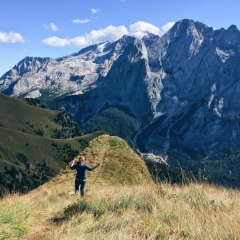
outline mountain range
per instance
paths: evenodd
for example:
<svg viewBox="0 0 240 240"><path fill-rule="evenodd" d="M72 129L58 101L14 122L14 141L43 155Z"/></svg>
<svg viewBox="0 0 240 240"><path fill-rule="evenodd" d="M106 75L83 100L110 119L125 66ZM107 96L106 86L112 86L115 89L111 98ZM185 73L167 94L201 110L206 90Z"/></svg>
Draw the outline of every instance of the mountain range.
<svg viewBox="0 0 240 240"><path fill-rule="evenodd" d="M135 130L128 136L130 140L141 153L150 153L167 161L170 149L180 149L193 156L200 154L204 157L209 157L219 152L239 148L240 122L240 31L234 24L228 28L215 30L207 25L193 20L185 19L175 23L173 27L161 37L147 32L141 40L131 36L124 36L119 40L90 46L70 55L55 59L35 57L26 57L0 78L0 92L15 97L38 98L47 106L65 110L70 113L83 129L93 130L102 126L100 119L104 117L105 121L113 122L115 128L111 133L121 132L122 118L113 117L115 111L117 117L120 111L124 116L124 125L128 125L125 117L129 117L136 122L128 127Z"/></svg>

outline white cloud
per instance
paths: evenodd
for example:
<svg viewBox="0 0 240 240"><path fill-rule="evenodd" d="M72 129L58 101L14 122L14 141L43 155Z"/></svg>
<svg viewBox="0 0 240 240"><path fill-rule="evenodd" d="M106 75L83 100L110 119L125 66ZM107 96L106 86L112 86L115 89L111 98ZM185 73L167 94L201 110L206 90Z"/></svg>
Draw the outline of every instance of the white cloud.
<svg viewBox="0 0 240 240"><path fill-rule="evenodd" d="M157 27L149 23L140 21L136 23L130 25L130 30L133 35L140 35L145 32L149 32L159 36L163 35L163 32Z"/></svg>
<svg viewBox="0 0 240 240"><path fill-rule="evenodd" d="M5 33L7 32L0 32L0 43L18 43L16 42L24 43L25 41L23 37L22 37L20 33L11 32Z"/></svg>
<svg viewBox="0 0 240 240"><path fill-rule="evenodd" d="M80 23L81 24L90 22L90 20L89 19L85 19L81 20L79 19L75 19L71 21L74 23Z"/></svg>
<svg viewBox="0 0 240 240"><path fill-rule="evenodd" d="M176 22L169 22L162 27L163 32L167 32L175 23Z"/></svg>
<svg viewBox="0 0 240 240"><path fill-rule="evenodd" d="M85 34L84 36L80 36L70 39L68 38L62 39L55 36L42 40L43 43L47 45L57 47L61 47L72 46L81 48L94 44L107 41L114 41L122 37L123 35L128 34L128 29L124 26L120 26L116 27L111 25L103 29L97 30L93 30L89 33Z"/></svg>
<svg viewBox="0 0 240 240"><path fill-rule="evenodd" d="M94 43L106 41L113 41L118 39L122 37L123 35L128 34L128 31L126 27L122 25L117 27L111 25L103 29L97 30L93 30L88 34L84 35L89 39L91 39Z"/></svg>
<svg viewBox="0 0 240 240"><path fill-rule="evenodd" d="M94 14L96 14L98 12L102 12L100 11L102 10L93 8L89 10Z"/></svg>
<svg viewBox="0 0 240 240"><path fill-rule="evenodd" d="M55 36L51 37L50 37L46 39L42 40L43 43L50 46L57 47L64 47L72 45L70 44L70 40L68 39L62 39Z"/></svg>
<svg viewBox="0 0 240 240"><path fill-rule="evenodd" d="M54 23L49 23L51 24L44 24L43 27L47 30L53 31L56 32L61 30L59 29L58 28Z"/></svg>
<svg viewBox="0 0 240 240"><path fill-rule="evenodd" d="M103 29L96 30L92 30L92 31L84 35L73 38L59 38L55 36L44 39L42 42L47 45L55 47L77 47L82 48L91 45L96 44L107 41L114 41L120 38L124 35L132 35L136 37L141 38L148 32L161 36L165 33L163 31L167 30L175 23L171 22L164 25L162 31L157 27L149 23L140 21L130 25L129 30L123 25L116 27L111 25Z"/></svg>

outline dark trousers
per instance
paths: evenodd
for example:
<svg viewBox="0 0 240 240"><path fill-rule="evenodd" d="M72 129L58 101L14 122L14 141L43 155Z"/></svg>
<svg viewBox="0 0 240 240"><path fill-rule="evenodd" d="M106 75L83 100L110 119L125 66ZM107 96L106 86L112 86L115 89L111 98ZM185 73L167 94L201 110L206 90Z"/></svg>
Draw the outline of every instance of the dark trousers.
<svg viewBox="0 0 240 240"><path fill-rule="evenodd" d="M84 192L84 188L86 184L86 180L83 180L75 179L75 191L77 194L79 190L79 186L80 186L81 196L84 196L85 190Z"/></svg>

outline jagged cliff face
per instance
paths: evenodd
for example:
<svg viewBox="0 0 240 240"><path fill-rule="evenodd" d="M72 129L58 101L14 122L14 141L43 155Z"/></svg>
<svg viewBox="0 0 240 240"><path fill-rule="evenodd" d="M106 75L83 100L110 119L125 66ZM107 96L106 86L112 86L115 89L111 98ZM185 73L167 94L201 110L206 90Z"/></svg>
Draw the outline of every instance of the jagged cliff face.
<svg viewBox="0 0 240 240"><path fill-rule="evenodd" d="M127 108L138 120L141 127L134 140L142 152L152 152L157 155L164 155L170 147L181 147L189 152L200 153L208 156L231 147L239 146L240 123L239 119L240 111L240 32L235 26L225 29L215 30L201 23L188 20L178 21L162 38L148 33L142 40L128 36L124 36L116 42L108 42L86 48L77 53L60 59L40 58L25 58L11 70L0 78L0 91L12 96L39 97L44 101L58 99L58 103L71 112L80 123L85 122L107 106L117 106Z"/></svg>

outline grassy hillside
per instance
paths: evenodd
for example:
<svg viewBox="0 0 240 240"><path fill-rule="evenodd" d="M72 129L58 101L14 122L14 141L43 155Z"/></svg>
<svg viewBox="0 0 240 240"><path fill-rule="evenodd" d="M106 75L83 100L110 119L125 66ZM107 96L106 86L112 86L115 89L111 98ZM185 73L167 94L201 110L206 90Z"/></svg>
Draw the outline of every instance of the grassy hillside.
<svg viewBox="0 0 240 240"><path fill-rule="evenodd" d="M73 138L61 139L52 138L52 134L56 128L61 132L66 122L67 116L63 115L59 117L59 112L38 108L28 105L24 101L10 98L0 94L0 104L1 110L0 123L0 191L4 190L2 186L15 190L21 187L20 191L35 189L23 195L16 193L5 192L3 197L0 201L0 240L6 239L43 240L66 240L79 239L88 240L168 239L195 239L199 240L212 239L239 239L240 233L240 220L239 203L240 191L202 183L190 182L180 185L154 182L145 163L129 146L125 141L120 138L99 132ZM93 166L99 162L103 163L101 167L88 174L89 178L86 186L86 195L82 198L74 194L74 187L75 171L71 171L68 166L69 161L80 154L86 156L86 163ZM166 175L172 180L172 172L167 169L155 169L155 165L148 163L152 172ZM40 186L43 182L47 182Z"/></svg>
<svg viewBox="0 0 240 240"><path fill-rule="evenodd" d="M103 166L89 173L84 199L74 193L74 186L75 170L71 171L68 166L48 182L24 195L15 194L6 196L0 200L0 240L6 239L43 240L70 240L74 239L93 240L123 240L134 239L138 240L147 239L195 239L200 240L239 239L240 233L240 220L239 203L240 191L207 184L192 183L180 186L157 182L153 182L144 162L124 141L117 137L102 135L91 140L88 145L81 153L86 156L86 163L93 166L102 160Z"/></svg>
<svg viewBox="0 0 240 240"><path fill-rule="evenodd" d="M0 239L51 240L70 240L74 239L97 240L160 239L195 239L200 240L239 239L240 233L240 220L239 203L240 191L205 184L198 184L194 183L187 185L179 186L157 183L152 183L148 173L144 172L145 176L150 182L140 181L140 177L144 168L141 163L138 170L134 169L132 176L138 174L138 183L130 184L124 184L118 179L125 175L120 174L117 165L115 169L109 169L107 163L103 159L103 166L90 174L86 187L86 194L84 198L74 195L73 186L75 172L67 168L49 182L25 195L10 195L0 200ZM110 151L105 141L98 157L95 153L94 145L87 150L87 157L93 165L102 159L102 155ZM115 154L114 163L121 163L121 155ZM108 172L107 178L101 173ZM102 140L95 138L94 142Z"/></svg>
<svg viewBox="0 0 240 240"><path fill-rule="evenodd" d="M0 108L1 108L0 123L0 197L4 191L21 191L25 192L36 187L52 178L57 173L88 144L88 141L103 133L99 132L73 138L68 138L80 132L76 125L68 115L59 111L55 111L37 107L27 104L27 100L21 100L13 98L0 94ZM58 139L56 138L68 137L66 139Z"/></svg>
<svg viewBox="0 0 240 240"><path fill-rule="evenodd" d="M0 228L4 230L0 234L0 239L12 239L16 238L25 239L41 239L40 237L48 228L52 226L50 222L58 221L58 218L61 218L64 208L78 201L80 196L75 196L73 189L75 172L66 167L58 176L52 179L47 183L25 195L7 195L4 199L0 200L1 204L0 213ZM125 141L117 137L111 136L105 134L94 138L89 143L87 147L83 150L81 154L86 156L86 163L93 166L99 162L103 163L101 168L97 168L94 172L89 172L89 178L86 189L86 198L89 197L101 187L105 187L106 191L111 190L114 186L117 188L121 186L129 186L136 185L145 186L152 183L151 177L144 162L129 146ZM50 225L46 224L49 220ZM109 193L105 192L106 196ZM39 231L40 236L37 236Z"/></svg>
<svg viewBox="0 0 240 240"><path fill-rule="evenodd" d="M14 98L12 98L3 94L0 94L0 107L1 111L0 120L0 127L5 128L36 135L40 130L43 131L43 136L50 137L52 133L52 129L59 128L61 127L55 123L54 119L60 111L55 111L36 107L26 104L25 100L21 100Z"/></svg>

